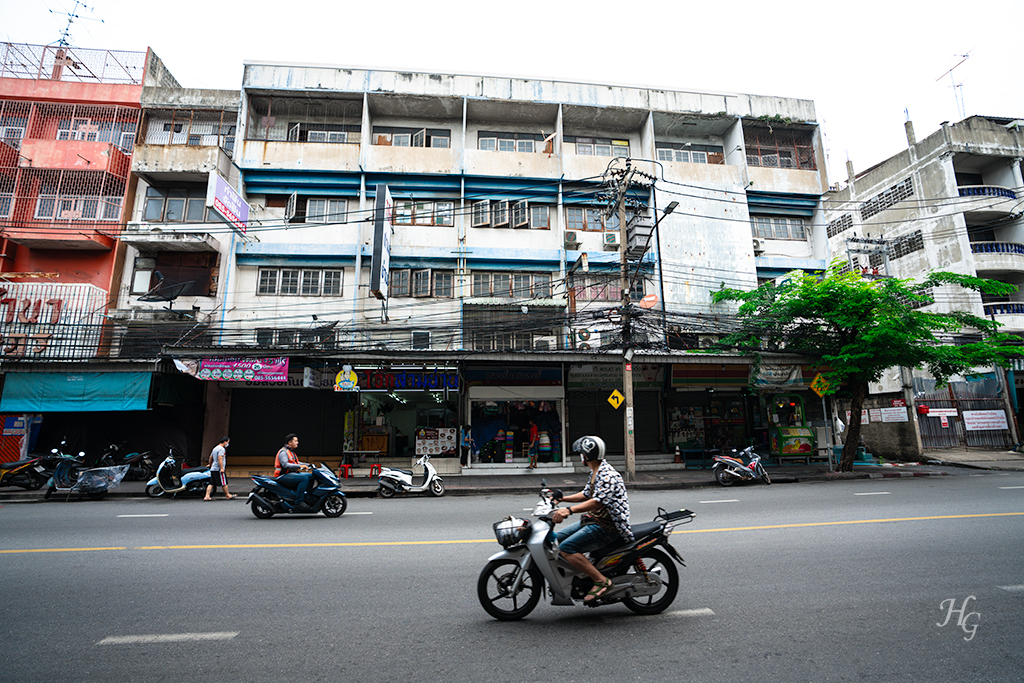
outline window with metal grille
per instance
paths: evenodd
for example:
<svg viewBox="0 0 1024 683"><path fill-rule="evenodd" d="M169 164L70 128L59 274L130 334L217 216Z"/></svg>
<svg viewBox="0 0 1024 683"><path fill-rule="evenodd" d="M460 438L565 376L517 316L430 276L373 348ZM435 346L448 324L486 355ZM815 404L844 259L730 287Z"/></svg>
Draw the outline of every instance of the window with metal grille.
<svg viewBox="0 0 1024 683"><path fill-rule="evenodd" d="M804 219L791 217L775 216L751 215L751 221L752 233L754 237L766 239L791 240L805 240L807 236Z"/></svg>
<svg viewBox="0 0 1024 683"><path fill-rule="evenodd" d="M829 238L834 237L844 231L853 227L852 214L845 214L827 224L827 234Z"/></svg>
<svg viewBox="0 0 1024 683"><path fill-rule="evenodd" d="M472 277L472 295L476 297L524 298L551 298L551 275L544 273L526 273L484 272L474 271Z"/></svg>
<svg viewBox="0 0 1024 683"><path fill-rule="evenodd" d="M479 131L478 136L478 149L484 151L513 152L522 152L529 153L550 151L550 144L544 144L548 137L542 134L506 132L497 132Z"/></svg>
<svg viewBox="0 0 1024 683"><path fill-rule="evenodd" d="M745 121L743 131L748 165L805 170L816 170L816 164L813 143L813 130L791 130L779 129L766 125L762 127Z"/></svg>
<svg viewBox="0 0 1024 683"><path fill-rule="evenodd" d="M342 296L343 271L339 269L315 269L259 268L257 280L257 295L306 296Z"/></svg>
<svg viewBox="0 0 1024 683"><path fill-rule="evenodd" d="M589 156L616 157L629 157L629 140L581 136L565 136L564 141L569 146L569 150L574 150L576 155Z"/></svg>
<svg viewBox="0 0 1024 683"><path fill-rule="evenodd" d="M912 176L873 197L862 204L861 209L862 219L866 220L875 215L914 195L914 190Z"/></svg>
<svg viewBox="0 0 1024 683"><path fill-rule="evenodd" d="M400 127L374 126L371 132L373 145L411 147L449 148L451 139L451 129L404 128Z"/></svg>
<svg viewBox="0 0 1024 683"><path fill-rule="evenodd" d="M144 294L158 287L165 287L188 282L192 284L179 292L179 296L214 296L216 292L216 271L219 255L215 253L201 252L177 252L170 251L154 254L142 254L134 260L134 269L131 288L131 294Z"/></svg>
<svg viewBox="0 0 1024 683"><path fill-rule="evenodd" d="M668 161L707 164L724 164L724 150L723 146L676 142L657 142L656 147L656 153L659 161Z"/></svg>

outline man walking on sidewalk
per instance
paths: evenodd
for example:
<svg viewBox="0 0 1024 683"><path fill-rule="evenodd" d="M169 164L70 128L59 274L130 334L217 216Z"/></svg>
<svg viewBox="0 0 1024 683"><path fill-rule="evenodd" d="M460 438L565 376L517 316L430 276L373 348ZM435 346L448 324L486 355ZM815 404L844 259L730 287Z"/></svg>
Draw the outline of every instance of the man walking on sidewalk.
<svg viewBox="0 0 1024 683"><path fill-rule="evenodd" d="M229 493L226 474L226 448L229 444L229 436L224 436L219 443L213 450L210 457L210 483L207 487L204 500L208 501L212 500L212 494L218 486L223 488L225 499L232 499L237 497Z"/></svg>

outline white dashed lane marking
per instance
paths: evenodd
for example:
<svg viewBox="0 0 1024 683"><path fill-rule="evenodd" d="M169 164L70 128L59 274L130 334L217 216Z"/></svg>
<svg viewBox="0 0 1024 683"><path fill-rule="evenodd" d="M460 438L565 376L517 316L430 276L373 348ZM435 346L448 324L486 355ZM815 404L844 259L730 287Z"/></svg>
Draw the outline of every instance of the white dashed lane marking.
<svg viewBox="0 0 1024 683"><path fill-rule="evenodd" d="M157 517L168 517L170 513L165 513L161 514L124 514L116 516L119 518L134 518Z"/></svg>
<svg viewBox="0 0 1024 683"><path fill-rule="evenodd" d="M680 617L690 617L713 616L716 614L709 608L698 608L694 609L675 610L665 613L665 616Z"/></svg>
<svg viewBox="0 0 1024 683"><path fill-rule="evenodd" d="M1000 586L998 587L1008 592L1019 593L1024 593L1024 585L1011 585L1009 586Z"/></svg>
<svg viewBox="0 0 1024 683"><path fill-rule="evenodd" d="M239 632L208 632L203 633L154 634L148 635L109 636L99 641L96 645L114 645L160 643L195 642L217 640L230 640L237 636Z"/></svg>
<svg viewBox="0 0 1024 683"><path fill-rule="evenodd" d="M726 503L739 502L739 499L721 499L717 500L707 500L697 501L701 504L707 504Z"/></svg>
<svg viewBox="0 0 1024 683"><path fill-rule="evenodd" d="M856 493L853 495L858 496L883 495L890 495L890 492L884 491L886 492L868 492Z"/></svg>

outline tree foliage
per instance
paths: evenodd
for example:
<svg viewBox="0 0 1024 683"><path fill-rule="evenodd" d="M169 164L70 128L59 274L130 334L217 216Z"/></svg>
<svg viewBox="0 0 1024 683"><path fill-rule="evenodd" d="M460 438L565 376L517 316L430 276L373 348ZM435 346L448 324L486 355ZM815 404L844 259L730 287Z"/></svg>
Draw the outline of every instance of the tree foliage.
<svg viewBox="0 0 1024 683"><path fill-rule="evenodd" d="M935 272L920 280L888 278L868 279L855 272L844 272L843 262L838 260L818 276L794 270L780 286L770 282L750 291L724 288L713 293L713 302L738 301L739 330L722 339L719 346L747 352L759 358L765 352L794 354L820 366L834 393L843 384L851 393L851 422L839 470L851 471L860 431L860 417L869 382L877 381L888 367L926 368L941 385L954 375L970 374L977 367L995 364L1007 366L1010 358L1022 353L1015 345L1022 341L1019 337L998 333L999 324L966 311L939 312L920 310L920 306L933 302L927 292L933 288L953 286L990 295L1007 295L1018 291L1015 285L949 272Z"/></svg>

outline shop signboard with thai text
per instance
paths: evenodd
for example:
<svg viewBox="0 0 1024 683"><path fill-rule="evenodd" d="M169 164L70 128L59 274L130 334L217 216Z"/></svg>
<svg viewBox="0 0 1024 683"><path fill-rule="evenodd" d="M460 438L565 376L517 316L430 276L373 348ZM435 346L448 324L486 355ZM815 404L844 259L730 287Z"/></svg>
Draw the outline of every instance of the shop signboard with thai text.
<svg viewBox="0 0 1024 683"><path fill-rule="evenodd" d="M976 411L963 411L963 417L966 431L1006 430L1009 429L1005 412L1001 410L978 410Z"/></svg>
<svg viewBox="0 0 1024 683"><path fill-rule="evenodd" d="M623 368L621 364L586 364L579 366L574 366L569 369L568 388L572 390L598 390L622 388L623 376ZM633 385L636 390L652 389L661 390L665 382L665 366L660 364L638 364L633 364Z"/></svg>
<svg viewBox="0 0 1024 683"><path fill-rule="evenodd" d="M103 289L87 284L23 283L4 283L0 288L0 355L5 360L46 360L95 358L100 352L100 343L108 297Z"/></svg>
<svg viewBox="0 0 1024 683"><path fill-rule="evenodd" d="M235 381L242 382L270 382L279 383L288 381L288 372L289 358L232 358L202 359L195 377L205 380Z"/></svg>
<svg viewBox="0 0 1024 683"><path fill-rule="evenodd" d="M879 409L880 416L882 422L909 422L909 417L907 409L904 405L903 407L897 407L883 408Z"/></svg>

